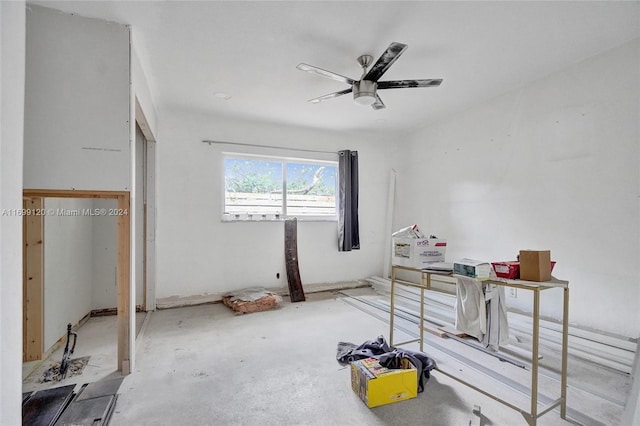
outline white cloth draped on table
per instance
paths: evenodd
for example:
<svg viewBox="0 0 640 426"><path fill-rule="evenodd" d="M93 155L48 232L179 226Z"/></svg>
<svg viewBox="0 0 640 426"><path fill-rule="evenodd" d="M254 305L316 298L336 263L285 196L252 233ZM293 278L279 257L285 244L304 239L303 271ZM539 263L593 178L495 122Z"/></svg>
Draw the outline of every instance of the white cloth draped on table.
<svg viewBox="0 0 640 426"><path fill-rule="evenodd" d="M486 304L481 281L465 277L458 277L456 286L457 290L456 317L455 328L481 341L486 331Z"/></svg>
<svg viewBox="0 0 640 426"><path fill-rule="evenodd" d="M485 300L487 304L487 332L482 340L485 347L490 347L494 350L498 350L499 346L508 343L509 337L509 328L507 318L507 311L505 297L505 287L489 283L485 285Z"/></svg>
<svg viewBox="0 0 640 426"><path fill-rule="evenodd" d="M456 317L455 328L473 337L483 343L485 347L490 347L496 351L499 346L508 343L509 335L504 287L493 284L485 284L481 281L468 277L457 277L457 287Z"/></svg>

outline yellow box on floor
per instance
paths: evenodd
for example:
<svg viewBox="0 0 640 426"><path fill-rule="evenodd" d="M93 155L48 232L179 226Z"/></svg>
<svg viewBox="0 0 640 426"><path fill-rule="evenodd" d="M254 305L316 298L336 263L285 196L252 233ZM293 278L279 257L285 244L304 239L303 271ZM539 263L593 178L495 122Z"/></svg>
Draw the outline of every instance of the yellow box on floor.
<svg viewBox="0 0 640 426"><path fill-rule="evenodd" d="M354 391L366 405L370 408L417 397L418 384L416 368L406 359L402 360L402 369L388 369L380 365L377 359L371 358L367 358L351 363L351 384Z"/></svg>

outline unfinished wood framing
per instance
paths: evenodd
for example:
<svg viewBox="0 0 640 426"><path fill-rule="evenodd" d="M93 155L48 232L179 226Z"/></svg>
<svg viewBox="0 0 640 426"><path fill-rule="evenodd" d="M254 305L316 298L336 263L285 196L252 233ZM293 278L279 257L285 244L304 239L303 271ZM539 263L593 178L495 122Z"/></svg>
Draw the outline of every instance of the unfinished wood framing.
<svg viewBox="0 0 640 426"><path fill-rule="evenodd" d="M130 374L132 349L130 342L131 314L131 302L130 281L131 269L130 248L131 240L130 231L131 227L130 220L130 193L126 191L101 191L79 190L54 190L24 189L23 194L24 200L35 199L40 199L42 204L43 198L88 198L111 199L117 200L118 216L117 224L118 244L117 264L118 326L117 349L118 355L118 370L125 374ZM41 246L41 253L44 253ZM42 255L39 256L42 262Z"/></svg>
<svg viewBox="0 0 640 426"><path fill-rule="evenodd" d="M33 213L23 216L23 338L23 362L38 360L42 359L44 348L44 328L43 324L44 302L44 261L43 257L44 227L43 198L39 197L33 197L23 200L23 211Z"/></svg>
<svg viewBox="0 0 640 426"><path fill-rule="evenodd" d="M117 317L118 339L118 368L125 374L130 374L130 362L131 358L130 349L130 324L131 320L130 315L131 308L130 293L130 218L130 194L126 192L117 197L118 212L126 212L126 214L120 214L117 221L118 235L117 274L117 281L118 313Z"/></svg>

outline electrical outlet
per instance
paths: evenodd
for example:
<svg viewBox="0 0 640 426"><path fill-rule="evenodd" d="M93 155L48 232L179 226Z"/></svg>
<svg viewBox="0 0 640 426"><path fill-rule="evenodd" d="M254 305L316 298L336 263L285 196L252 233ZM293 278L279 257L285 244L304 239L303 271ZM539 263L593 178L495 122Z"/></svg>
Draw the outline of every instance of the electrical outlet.
<svg viewBox="0 0 640 426"><path fill-rule="evenodd" d="M513 298L517 298L517 288L513 287L509 287L509 296Z"/></svg>

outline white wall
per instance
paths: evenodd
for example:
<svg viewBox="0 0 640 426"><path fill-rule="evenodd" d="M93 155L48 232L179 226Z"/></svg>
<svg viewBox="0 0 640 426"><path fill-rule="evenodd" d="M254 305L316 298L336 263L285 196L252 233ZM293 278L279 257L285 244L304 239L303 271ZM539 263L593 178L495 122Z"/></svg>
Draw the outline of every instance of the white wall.
<svg viewBox="0 0 640 426"><path fill-rule="evenodd" d="M76 217L59 213L63 211L74 212L92 208L92 199L75 199L45 198L45 209L59 212L58 214L45 216L44 221L44 348L45 352L62 337L66 335L68 323L75 325L91 311L92 293L93 237L93 217L80 215Z"/></svg>
<svg viewBox="0 0 640 426"><path fill-rule="evenodd" d="M553 275L570 281L570 322L632 337L640 335L640 294L637 264L640 253L638 194L639 186L639 41L635 40L453 117L446 121L414 133L408 140L397 144L394 168L398 171L394 228L417 223L424 231L448 239L447 260L468 257L490 261L515 259L520 249L549 249L557 264ZM560 294L544 294L542 313L561 318ZM509 299L515 306L531 308L520 290L517 299Z"/></svg>
<svg viewBox="0 0 640 426"><path fill-rule="evenodd" d="M93 237L92 299L91 310L97 310L117 308L117 216L94 216L92 225ZM142 246L143 228L142 223L136 223L136 232L135 265L135 280L130 281L135 287L135 305L141 305L143 298L143 284L142 277L143 267ZM117 209L117 200L106 199L94 199L92 209ZM136 221L141 222L143 215L136 211ZM141 203L141 194L137 203Z"/></svg>
<svg viewBox="0 0 640 426"><path fill-rule="evenodd" d="M91 309L96 310L117 308L117 216L97 216L93 218L92 229L93 252L92 267L92 294ZM101 199L94 199L92 207L95 209L113 209L117 208L117 204L116 200Z"/></svg>
<svg viewBox="0 0 640 426"><path fill-rule="evenodd" d="M0 122L2 123L0 137L0 209L20 209L22 205L22 179L24 103L25 13L25 1L12 2L0 2L0 55L3 59L0 64ZM21 400L22 381L21 376L22 352L22 217L10 215L0 215L0 410L0 425L18 425L22 423Z"/></svg>
<svg viewBox="0 0 640 426"><path fill-rule="evenodd" d="M131 182L129 140L130 120L129 55L129 28L123 25L67 14L51 9L30 5L27 11L27 33L25 122L24 186L28 188L53 189L128 190Z"/></svg>
<svg viewBox="0 0 640 426"><path fill-rule="evenodd" d="M388 151L387 145L369 135L322 132L240 122L224 117L213 117L193 111L161 111L159 134L163 141L157 145L158 199L157 222L158 299L208 296L212 301L227 291L253 286L279 287L287 285L284 263L284 222L236 223L222 223L223 178L221 152L242 149L231 146L207 145L200 141L207 139L300 148L336 152L341 149L358 150L360 171L360 223L361 249L350 252L337 252L337 222L302 222L298 224L299 267L303 284L340 282L381 274L385 240L384 227L387 209ZM299 157L302 153L289 151L290 155ZM275 151L267 150L273 156Z"/></svg>

